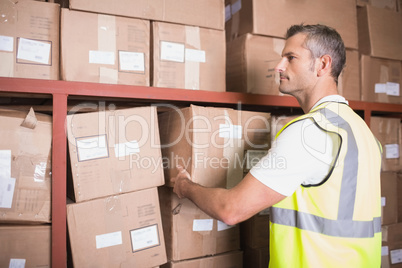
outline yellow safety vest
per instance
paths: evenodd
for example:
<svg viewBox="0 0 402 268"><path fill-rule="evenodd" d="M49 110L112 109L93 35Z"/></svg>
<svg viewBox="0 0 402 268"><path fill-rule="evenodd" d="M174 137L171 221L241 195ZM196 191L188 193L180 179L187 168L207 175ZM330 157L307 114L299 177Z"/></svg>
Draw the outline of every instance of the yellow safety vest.
<svg viewBox="0 0 402 268"><path fill-rule="evenodd" d="M324 181L317 185L302 185L291 195L272 207L270 223L270 268L277 268L287 267L292 268L306 267L329 268L365 268L372 267L379 268L381 264L381 195L380 190L381 146L362 119L346 104L333 102L328 102L320 105L308 113L295 119L284 126L277 136L290 124L296 121L305 120L313 120L316 125L326 131L334 134L337 153L333 166Z"/></svg>

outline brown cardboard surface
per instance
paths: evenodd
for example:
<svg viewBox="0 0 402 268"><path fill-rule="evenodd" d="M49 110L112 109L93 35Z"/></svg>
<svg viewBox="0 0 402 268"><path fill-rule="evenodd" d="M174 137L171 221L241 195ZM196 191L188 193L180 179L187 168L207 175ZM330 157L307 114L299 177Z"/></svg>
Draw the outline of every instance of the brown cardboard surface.
<svg viewBox="0 0 402 268"><path fill-rule="evenodd" d="M202 90L222 92L225 91L225 53L226 49L224 31L209 29L198 27L158 22L152 22L153 42L153 59L152 64L153 71L152 86L157 87L177 88L197 90Z"/></svg>
<svg viewBox="0 0 402 268"><path fill-rule="evenodd" d="M198 268L202 267L215 268L242 268L243 254L241 251L235 251L207 257L193 259L189 260L177 261L178 262L171 261L161 266L161 268Z"/></svg>
<svg viewBox="0 0 402 268"><path fill-rule="evenodd" d="M150 86L150 22L146 20L76 11L69 10L63 8L61 14L61 79L68 81L97 82L103 83Z"/></svg>
<svg viewBox="0 0 402 268"><path fill-rule="evenodd" d="M360 53L376 57L397 60L402 60L402 17L400 13L393 11L366 5L368 6L358 8L357 10L359 42L359 49Z"/></svg>
<svg viewBox="0 0 402 268"><path fill-rule="evenodd" d="M157 266L166 262L166 254L160 212L158 193L156 188L143 190L115 196L67 205L67 215L68 229L71 246L72 256L74 267L141 267L148 268Z"/></svg>
<svg viewBox="0 0 402 268"><path fill-rule="evenodd" d="M375 7L382 8L390 10L397 11L397 1L395 0L357 0L357 6L361 6L370 5Z"/></svg>
<svg viewBox="0 0 402 268"><path fill-rule="evenodd" d="M0 0L0 14L1 18L0 29L1 42L0 49L0 76L11 77L59 80L59 25L60 7L58 4L46 3L35 1L22 1Z"/></svg>
<svg viewBox="0 0 402 268"><path fill-rule="evenodd" d="M402 267L402 258L400 257L402 252L402 223L395 223L397 224L383 225L382 228L382 259L386 265L390 265L387 267L398 268Z"/></svg>
<svg viewBox="0 0 402 268"><path fill-rule="evenodd" d="M255 215L249 219L241 223L240 224L241 244L242 248L248 247L249 248L264 248L269 246L269 210L263 211Z"/></svg>
<svg viewBox="0 0 402 268"><path fill-rule="evenodd" d="M252 149L265 150L270 149L270 113L239 111L233 109L206 107L191 105L190 107L166 112L159 115L162 150L162 155L167 162L165 166L165 180L167 185L171 185L170 178L176 175L178 164L183 166L191 175L194 181L206 187L223 187L230 188L237 184L243 177L244 161L244 151Z"/></svg>
<svg viewBox="0 0 402 268"><path fill-rule="evenodd" d="M355 50L346 49L346 64L344 69L338 79L338 91L340 95L344 96L346 100L360 101L361 99L360 65L360 61L359 52Z"/></svg>
<svg viewBox="0 0 402 268"><path fill-rule="evenodd" d="M107 0L69 0L69 5L70 9L82 10L100 13L140 18L158 21L162 21L203 27L224 30L224 0L206 0L202 1L194 0L155 0L151 1L145 0L127 1L123 0L119 0L111 2Z"/></svg>
<svg viewBox="0 0 402 268"><path fill-rule="evenodd" d="M199 209L194 203L187 199L179 199L170 187L163 186L158 188L161 208L162 219L166 244L167 258L172 261L176 261L208 256L240 249L239 225L228 226L222 222L216 220L212 218Z"/></svg>
<svg viewBox="0 0 402 268"><path fill-rule="evenodd" d="M337 29L344 41L346 47L353 49L358 49L358 40L356 10L356 0L350 0L335 1L327 0L316 0L296 1L286 0L282 1L270 0L264 1L252 0L231 0L231 14L225 16L231 18L225 23L227 41L247 33L283 38L287 30L291 25L303 23L308 24L316 24L318 23L327 25Z"/></svg>
<svg viewBox="0 0 402 268"><path fill-rule="evenodd" d="M386 117L372 116L371 118L370 127L374 135L379 141L381 144L383 149L382 160L382 164L381 171L394 171L396 172L401 170L401 153L400 136L402 135L400 125L400 118L390 118Z"/></svg>
<svg viewBox="0 0 402 268"><path fill-rule="evenodd" d="M281 55L286 41L283 39L247 34L227 43L227 64L226 79L227 83L226 88L227 91L241 92L274 95L282 95L279 91L279 75L274 69L281 59Z"/></svg>
<svg viewBox="0 0 402 268"><path fill-rule="evenodd" d="M155 187L164 183L157 116L155 107L139 107L127 109L102 111L98 112L71 114L67 116L67 131L74 196L69 196L77 202L95 198Z"/></svg>
<svg viewBox="0 0 402 268"><path fill-rule="evenodd" d="M373 102L390 103L402 104L402 95L400 89L400 85L402 84L402 74L401 61L384 59L372 57L365 55L361 55L361 86L362 92L361 101Z"/></svg>
<svg viewBox="0 0 402 268"><path fill-rule="evenodd" d="M35 113L32 109L30 113L1 109L0 114L0 211L0 222L39 222L46 223L51 221L51 155L52 133L52 117L47 115Z"/></svg>
<svg viewBox="0 0 402 268"><path fill-rule="evenodd" d="M397 172L381 172L381 187L382 209L382 215L381 219L383 225L393 224L398 222L398 199L397 176Z"/></svg>
<svg viewBox="0 0 402 268"><path fill-rule="evenodd" d="M398 222L401 223L402 221L402 186L402 172L398 172L397 175L397 207L398 213L397 211L398 217Z"/></svg>
<svg viewBox="0 0 402 268"><path fill-rule="evenodd" d="M51 267L51 226L49 225L30 226L18 225L0 225L0 267Z"/></svg>
<svg viewBox="0 0 402 268"><path fill-rule="evenodd" d="M231 41L227 42L226 73L226 91L251 93L271 95L283 95L279 90L279 75L275 70L276 65L279 63L285 43L285 39L249 34L245 34ZM360 73L359 54L357 50L346 49L346 66L340 76L338 85L339 93L349 100L360 100Z"/></svg>
<svg viewBox="0 0 402 268"><path fill-rule="evenodd" d="M262 248L244 248L243 267L264 268L268 267L269 263L269 247L264 247Z"/></svg>

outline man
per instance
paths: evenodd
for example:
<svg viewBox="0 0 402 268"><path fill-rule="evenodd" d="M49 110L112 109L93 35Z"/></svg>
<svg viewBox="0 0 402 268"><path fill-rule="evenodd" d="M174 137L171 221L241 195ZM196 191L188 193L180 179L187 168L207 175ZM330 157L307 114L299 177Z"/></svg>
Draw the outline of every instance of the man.
<svg viewBox="0 0 402 268"><path fill-rule="evenodd" d="M192 182L188 172L180 166L178 175L174 178L174 192L181 198L188 198L209 215L228 224L236 224L249 218L267 207L271 207L270 232L270 267L380 267L381 251L381 219L380 184L381 146L374 137L365 123L348 105L346 100L338 95L337 82L346 60L345 49L342 39L334 29L321 25L294 25L288 29L281 60L275 69L280 75L279 91L296 97L305 114L286 125L278 134L267 156L254 167L237 186L231 189L206 188ZM263 164L271 157L282 157L286 162L286 168L278 168Z"/></svg>

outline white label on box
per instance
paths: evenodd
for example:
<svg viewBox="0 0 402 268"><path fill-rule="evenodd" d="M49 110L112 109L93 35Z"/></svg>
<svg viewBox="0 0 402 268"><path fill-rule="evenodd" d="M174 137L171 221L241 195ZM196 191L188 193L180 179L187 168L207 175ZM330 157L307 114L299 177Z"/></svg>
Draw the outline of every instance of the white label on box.
<svg viewBox="0 0 402 268"><path fill-rule="evenodd" d="M14 38L12 37L0 35L0 51L13 52L14 42Z"/></svg>
<svg viewBox="0 0 402 268"><path fill-rule="evenodd" d="M11 150L0 150L0 180L3 179L9 179L11 176Z"/></svg>
<svg viewBox="0 0 402 268"><path fill-rule="evenodd" d="M96 247L97 249L109 247L122 244L122 232L120 231L116 231L118 232L115 232L99 235L96 236Z"/></svg>
<svg viewBox="0 0 402 268"><path fill-rule="evenodd" d="M390 159L399 158L399 144L386 144L385 147L385 155L386 159Z"/></svg>
<svg viewBox="0 0 402 268"><path fill-rule="evenodd" d="M381 256L385 256L389 255L389 251L388 246L382 246L381 251Z"/></svg>
<svg viewBox="0 0 402 268"><path fill-rule="evenodd" d="M101 158L108 157L108 151L106 139L106 135L102 135L98 136L82 139L76 141L77 147L78 157L78 161L84 161L88 160Z"/></svg>
<svg viewBox="0 0 402 268"><path fill-rule="evenodd" d="M400 85L399 83L387 82L386 85L386 93L387 95L396 96L400 96Z"/></svg>
<svg viewBox="0 0 402 268"><path fill-rule="evenodd" d="M26 263L26 259L10 259L9 268L24 268Z"/></svg>
<svg viewBox="0 0 402 268"><path fill-rule="evenodd" d="M266 155L268 151L266 150L247 150L246 153L246 161L247 159L246 168L249 169L250 169L255 165Z"/></svg>
<svg viewBox="0 0 402 268"><path fill-rule="evenodd" d="M12 206L13 197L14 193L16 179L14 178L1 178L0 181L0 208L11 208Z"/></svg>
<svg viewBox="0 0 402 268"><path fill-rule="evenodd" d="M381 205L382 207L386 206L386 197L381 197Z"/></svg>
<svg viewBox="0 0 402 268"><path fill-rule="evenodd" d="M123 51L119 51L119 58L120 70L125 71L130 71L145 72L145 58L144 53L131 52Z"/></svg>
<svg viewBox="0 0 402 268"><path fill-rule="evenodd" d="M227 5L226 7L225 5L225 22L226 22L231 19L231 5Z"/></svg>
<svg viewBox="0 0 402 268"><path fill-rule="evenodd" d="M386 85L385 83L376 83L375 86L375 93L385 93L387 92Z"/></svg>
<svg viewBox="0 0 402 268"><path fill-rule="evenodd" d="M213 227L213 219L197 219L193 220L193 231L212 231Z"/></svg>
<svg viewBox="0 0 402 268"><path fill-rule="evenodd" d="M242 135L242 126L240 125L221 124L220 124L219 127L219 137L223 138L240 139L241 139Z"/></svg>
<svg viewBox="0 0 402 268"><path fill-rule="evenodd" d="M161 60L171 61L178 62L184 62L185 52L185 48L184 44L161 41L161 57L160 55Z"/></svg>
<svg viewBox="0 0 402 268"><path fill-rule="evenodd" d="M395 264L400 263L402 262L402 249L398 249L396 250L391 250L390 253L391 260L391 264Z"/></svg>
<svg viewBox="0 0 402 268"><path fill-rule="evenodd" d="M206 61L206 55L205 51L201 50L189 49L185 49L185 60L191 62L200 62L205 63Z"/></svg>
<svg viewBox="0 0 402 268"><path fill-rule="evenodd" d="M233 5L232 3L231 10L232 15L233 15L240 11L241 7L242 7L241 4L241 0L236 1Z"/></svg>
<svg viewBox="0 0 402 268"><path fill-rule="evenodd" d="M21 38L19 39L17 57L19 59L26 60L43 64L49 64L49 61L51 49L51 45L48 43L29 39Z"/></svg>
<svg viewBox="0 0 402 268"><path fill-rule="evenodd" d="M120 157L129 155L135 153L139 153L140 151L140 149L137 141L135 140L129 142L117 144L114 145L115 151L115 155L117 158Z"/></svg>
<svg viewBox="0 0 402 268"><path fill-rule="evenodd" d="M159 245L159 238L157 224L150 226L130 231L131 239L132 246L133 252L140 250L141 250Z"/></svg>
<svg viewBox="0 0 402 268"><path fill-rule="evenodd" d="M218 231L222 231L235 227L235 225L227 225L227 224L223 222L218 220L217 223L217 229Z"/></svg>
<svg viewBox="0 0 402 268"><path fill-rule="evenodd" d="M110 51L98 51L90 50L89 53L89 63L98 64L103 64L114 65L115 63L115 53Z"/></svg>

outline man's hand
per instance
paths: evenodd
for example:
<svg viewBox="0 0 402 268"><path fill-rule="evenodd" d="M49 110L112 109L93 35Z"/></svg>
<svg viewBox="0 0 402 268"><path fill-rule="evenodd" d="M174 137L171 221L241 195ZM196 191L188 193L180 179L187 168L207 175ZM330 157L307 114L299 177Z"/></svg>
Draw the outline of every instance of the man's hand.
<svg viewBox="0 0 402 268"><path fill-rule="evenodd" d="M185 194L186 187L190 184L192 184L191 177L190 175L182 166L178 165L177 167L178 173L176 176L176 177L171 178L171 182L175 183L174 184L173 192L177 194L179 198L183 198L186 197Z"/></svg>

